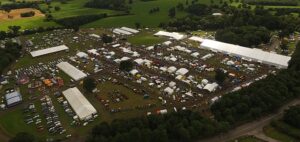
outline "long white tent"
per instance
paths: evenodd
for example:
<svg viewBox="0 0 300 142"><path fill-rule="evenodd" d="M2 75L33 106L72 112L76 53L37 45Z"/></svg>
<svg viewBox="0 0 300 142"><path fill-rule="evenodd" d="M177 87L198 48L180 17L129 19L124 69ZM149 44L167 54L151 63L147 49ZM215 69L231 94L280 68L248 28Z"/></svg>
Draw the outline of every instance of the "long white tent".
<svg viewBox="0 0 300 142"><path fill-rule="evenodd" d="M176 40L180 40L186 38L186 35L181 34L176 32L168 32L164 31L160 31L156 33L153 35L158 36L164 36L175 39Z"/></svg>
<svg viewBox="0 0 300 142"><path fill-rule="evenodd" d="M251 60L265 64L271 65L275 66L279 68L286 68L288 67L288 63L291 58L292 57L277 54L269 52L264 51L259 49L253 49L236 45L230 44L212 40L206 39L200 44L201 49L202 48L209 49L215 51L221 52L223 53L241 57L246 59Z"/></svg>
<svg viewBox="0 0 300 142"><path fill-rule="evenodd" d="M87 75L72 65L67 62L60 62L62 63L58 63L56 66L61 70L64 72L76 81L80 80L86 77Z"/></svg>
<svg viewBox="0 0 300 142"><path fill-rule="evenodd" d="M113 33L124 35L132 35L132 33L125 30L124 30L117 28L113 30Z"/></svg>
<svg viewBox="0 0 300 142"><path fill-rule="evenodd" d="M126 27L123 27L119 29L123 30L133 33L138 33L139 31L138 30Z"/></svg>
<svg viewBox="0 0 300 142"><path fill-rule="evenodd" d="M53 47L39 50L30 52L30 54L33 56L31 57L36 57L48 54L57 52L66 50L70 49L68 47L64 45L60 45L60 46Z"/></svg>
<svg viewBox="0 0 300 142"><path fill-rule="evenodd" d="M79 90L77 87L73 87L75 88L70 88L62 92L64 96L67 100L72 108L75 112L77 116L78 116L80 120L87 120L93 117L93 115L97 113L96 109L91 105L91 104L84 96Z"/></svg>

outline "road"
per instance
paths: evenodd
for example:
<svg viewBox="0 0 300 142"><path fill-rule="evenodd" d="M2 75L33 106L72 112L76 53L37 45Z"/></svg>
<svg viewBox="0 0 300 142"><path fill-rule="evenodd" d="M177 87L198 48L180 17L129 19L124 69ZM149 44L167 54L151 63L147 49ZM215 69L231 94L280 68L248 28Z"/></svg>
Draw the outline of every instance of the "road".
<svg viewBox="0 0 300 142"><path fill-rule="evenodd" d="M241 136L248 135L253 135L263 140L270 142L278 142L278 141L268 137L264 135L263 130L263 128L264 126L269 124L272 120L281 118L283 116L284 110L291 106L298 104L300 104L300 98L298 98L290 102L282 107L275 113L264 117L256 121L244 124L237 127L233 129L228 132L217 136L202 140L197 141L200 142L225 142L231 140L232 140Z"/></svg>

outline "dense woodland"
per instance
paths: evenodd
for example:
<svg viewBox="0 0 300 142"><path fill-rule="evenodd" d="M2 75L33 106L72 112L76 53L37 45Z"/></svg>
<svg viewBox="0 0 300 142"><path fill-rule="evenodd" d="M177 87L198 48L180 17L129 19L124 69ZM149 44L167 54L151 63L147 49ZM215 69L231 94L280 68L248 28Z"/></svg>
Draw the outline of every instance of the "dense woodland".
<svg viewBox="0 0 300 142"><path fill-rule="evenodd" d="M263 27L248 26L244 26L242 27L238 27L240 28L234 27L227 28L220 30L218 30L215 35L215 39L219 41L227 42L229 43L236 44L248 47L255 46L256 46L262 43L268 43L270 39L270 31Z"/></svg>
<svg viewBox="0 0 300 142"><path fill-rule="evenodd" d="M104 122L94 127L87 140L87 142L150 142L181 142L183 141L188 142L197 139L211 136L221 132L225 132L229 127L228 123L217 122L208 118L202 117L198 112L186 111L181 111L177 113L172 113L164 115L152 115L150 116L127 120L115 120L110 124Z"/></svg>
<svg viewBox="0 0 300 142"><path fill-rule="evenodd" d="M85 6L87 7L94 8L110 9L115 10L122 10L124 11L128 9L127 4L126 6L126 1L124 0L91 0L87 2Z"/></svg>
<svg viewBox="0 0 300 142"><path fill-rule="evenodd" d="M298 5L298 1L296 0L244 0L245 3L253 5L266 5L281 6L296 6Z"/></svg>
<svg viewBox="0 0 300 142"><path fill-rule="evenodd" d="M283 120L290 125L300 129L300 105L296 105L298 106L293 106L289 108L289 109L285 111ZM299 137L300 139L300 134Z"/></svg>
<svg viewBox="0 0 300 142"><path fill-rule="evenodd" d="M0 48L0 72L1 72L8 66L17 59L19 58L21 49L21 46L16 43L10 41L6 42L5 47L6 48Z"/></svg>
<svg viewBox="0 0 300 142"><path fill-rule="evenodd" d="M107 17L107 14L96 14L94 15L86 15L71 17L64 18L56 20L55 21L60 24L66 27L80 27L78 26L83 25L91 22L94 21Z"/></svg>

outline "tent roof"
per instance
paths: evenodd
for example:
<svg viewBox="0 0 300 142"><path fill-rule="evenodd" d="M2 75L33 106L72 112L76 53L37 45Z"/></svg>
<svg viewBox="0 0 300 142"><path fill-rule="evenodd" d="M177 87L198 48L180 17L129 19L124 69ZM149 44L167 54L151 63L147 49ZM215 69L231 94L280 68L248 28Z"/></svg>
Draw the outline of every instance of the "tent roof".
<svg viewBox="0 0 300 142"><path fill-rule="evenodd" d="M209 50L214 50L228 54L232 54L233 55L242 57L266 64L276 66L280 68L286 68L288 67L288 63L291 58L291 57L268 52L260 50L261 49L253 49L236 45L225 43L217 41L205 39L201 44L201 47L204 48L211 49Z"/></svg>
<svg viewBox="0 0 300 142"><path fill-rule="evenodd" d="M39 50L30 52L30 55L31 53L32 57L36 57L48 54L57 52L65 50L66 50L70 49L68 47L64 45L60 45L60 46L53 47Z"/></svg>
<svg viewBox="0 0 300 142"><path fill-rule="evenodd" d="M156 33L153 35L160 36L165 36L178 40L180 40L186 37L185 35L175 32L168 32L164 31L160 31Z"/></svg>
<svg viewBox="0 0 300 142"><path fill-rule="evenodd" d="M123 27L119 29L123 30L133 33L138 33L139 31L138 30L126 27Z"/></svg>
<svg viewBox="0 0 300 142"><path fill-rule="evenodd" d="M75 112L78 116L81 119L79 120L84 120L88 117L89 117L93 114L97 113L96 109L90 104L90 103L83 95L78 89L77 87L73 87L75 88L70 88L62 92L65 97L70 104L70 105Z"/></svg>
<svg viewBox="0 0 300 142"><path fill-rule="evenodd" d="M72 78L77 81L86 77L87 75L72 65L67 62L62 62L56 65L56 66Z"/></svg>

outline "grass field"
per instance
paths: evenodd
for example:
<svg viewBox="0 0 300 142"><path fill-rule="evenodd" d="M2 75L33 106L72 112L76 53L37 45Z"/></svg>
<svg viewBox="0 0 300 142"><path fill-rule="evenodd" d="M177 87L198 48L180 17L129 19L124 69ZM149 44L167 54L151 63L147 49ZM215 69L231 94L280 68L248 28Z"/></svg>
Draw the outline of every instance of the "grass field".
<svg viewBox="0 0 300 142"><path fill-rule="evenodd" d="M4 30L4 31L8 30L8 26L12 26L13 25L17 26L21 26L21 29L29 29L41 27L47 27L56 26L60 26L57 23L53 22L45 22L43 17L35 17L31 18L21 19L10 21L2 21L0 25L0 30Z"/></svg>
<svg viewBox="0 0 300 142"><path fill-rule="evenodd" d="M81 15L96 14L107 13L108 15L112 15L121 13L123 12L117 12L119 11L101 9L89 8L84 7L84 4L88 1L84 0L71 0L73 1L68 1L68 3L67 4L63 4L57 1L52 2L51 5L52 6L51 11L52 16L57 19L62 18L76 16ZM40 5L41 9L45 10L49 7L46 4L42 4ZM55 6L59 6L61 8L59 11L55 11L54 8Z"/></svg>
<svg viewBox="0 0 300 142"><path fill-rule="evenodd" d="M147 46L161 43L165 41L166 39L154 36L153 34L155 33L151 32L144 32L144 31L134 36L128 38L128 42L129 42L134 45L141 46L139 45L143 45Z"/></svg>
<svg viewBox="0 0 300 142"><path fill-rule="evenodd" d="M115 17L111 17L104 19L99 20L85 25L83 27L116 27L125 26L134 27L134 24L137 22L141 23L142 26L151 27L156 27L162 22L166 22L172 19L168 16L168 12L170 8L175 6L180 2L184 3L185 5L186 0L157 0L155 1L144 2L140 1L134 1L132 5L131 6L131 10L130 12L134 15ZM160 7L160 11L156 13L150 14L149 15L149 10L156 7ZM176 17L182 17L186 15L187 15L187 13L182 11L176 11ZM201 0L198 2L203 3L208 3L211 1L207 0Z"/></svg>

